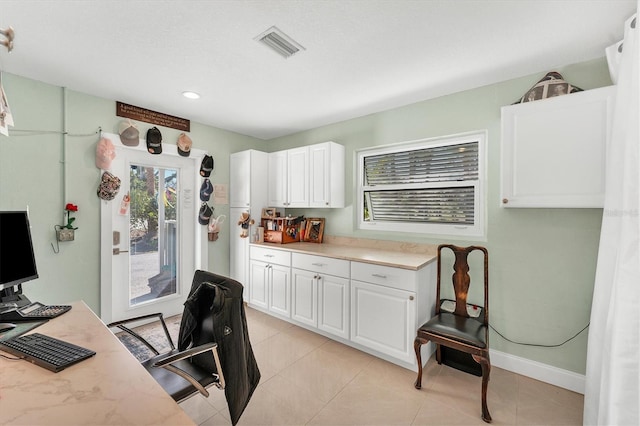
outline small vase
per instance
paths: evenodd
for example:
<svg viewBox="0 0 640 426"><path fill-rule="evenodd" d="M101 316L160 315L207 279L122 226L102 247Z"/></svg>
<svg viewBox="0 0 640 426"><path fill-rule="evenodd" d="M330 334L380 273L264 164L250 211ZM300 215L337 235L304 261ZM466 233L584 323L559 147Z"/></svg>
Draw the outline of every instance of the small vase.
<svg viewBox="0 0 640 426"><path fill-rule="evenodd" d="M68 241L73 241L74 239L74 229L62 228L60 228L56 230L57 241L61 242Z"/></svg>

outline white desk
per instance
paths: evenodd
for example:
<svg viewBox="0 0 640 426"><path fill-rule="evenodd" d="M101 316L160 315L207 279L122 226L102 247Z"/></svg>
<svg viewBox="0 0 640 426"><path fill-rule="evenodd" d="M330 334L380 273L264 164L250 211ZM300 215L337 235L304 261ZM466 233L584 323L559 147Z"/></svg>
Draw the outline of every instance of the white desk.
<svg viewBox="0 0 640 426"><path fill-rule="evenodd" d="M94 350L97 354L58 373L54 373L25 361L10 361L0 357L0 425L195 425L192 421L171 397L167 394L90 309L82 302L73 302L70 311L30 331L45 334Z"/></svg>

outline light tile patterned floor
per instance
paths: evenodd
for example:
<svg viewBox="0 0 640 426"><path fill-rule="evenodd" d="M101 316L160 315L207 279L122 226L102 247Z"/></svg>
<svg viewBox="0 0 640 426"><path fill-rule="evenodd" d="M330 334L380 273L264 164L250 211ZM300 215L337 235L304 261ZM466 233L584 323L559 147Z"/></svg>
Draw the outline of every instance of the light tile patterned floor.
<svg viewBox="0 0 640 426"><path fill-rule="evenodd" d="M431 359L424 370L422 391L414 389L415 373L255 310L246 308L251 343L263 377L238 425L485 425L480 416L480 378L436 363ZM573 392L493 367L488 392L488 403L494 425L582 425L583 396ZM180 404L198 425L230 425L230 419L223 392L213 388L209 399L197 395Z"/></svg>

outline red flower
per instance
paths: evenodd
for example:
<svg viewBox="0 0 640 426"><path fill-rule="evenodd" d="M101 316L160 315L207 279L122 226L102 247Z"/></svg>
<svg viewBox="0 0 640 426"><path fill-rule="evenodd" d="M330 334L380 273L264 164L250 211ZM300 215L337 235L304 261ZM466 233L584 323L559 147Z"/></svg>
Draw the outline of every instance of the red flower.
<svg viewBox="0 0 640 426"><path fill-rule="evenodd" d="M74 204L70 203L69 203L65 205L65 210L69 211L73 211L74 212L78 211L78 206Z"/></svg>

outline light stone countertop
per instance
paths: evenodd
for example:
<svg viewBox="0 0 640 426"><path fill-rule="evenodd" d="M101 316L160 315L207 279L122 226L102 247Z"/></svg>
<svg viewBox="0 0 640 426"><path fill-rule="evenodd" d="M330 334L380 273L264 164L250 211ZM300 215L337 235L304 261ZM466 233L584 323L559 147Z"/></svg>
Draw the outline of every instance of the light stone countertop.
<svg viewBox="0 0 640 426"><path fill-rule="evenodd" d="M69 303L73 306L70 311L32 330L96 351L96 355L56 373L52 372L23 360L16 361L0 358L0 425L154 425L194 425L194 423L176 402L172 399L116 337L88 307L83 301Z"/></svg>
<svg viewBox="0 0 640 426"><path fill-rule="evenodd" d="M328 237L321 243L300 242L284 244L251 242L251 245L306 254L319 255L334 258L413 270L419 270L436 259L436 246L419 244L397 242L391 241L359 239L338 237Z"/></svg>

